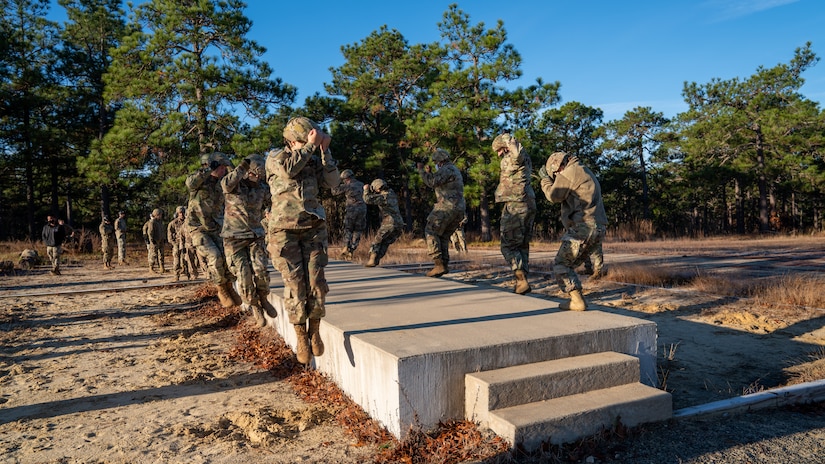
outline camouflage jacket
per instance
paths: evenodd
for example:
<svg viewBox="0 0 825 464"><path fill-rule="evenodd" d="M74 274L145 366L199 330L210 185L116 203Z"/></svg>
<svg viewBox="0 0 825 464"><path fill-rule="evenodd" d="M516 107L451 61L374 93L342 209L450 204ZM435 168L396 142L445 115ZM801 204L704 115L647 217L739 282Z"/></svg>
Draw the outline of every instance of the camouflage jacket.
<svg viewBox="0 0 825 464"><path fill-rule="evenodd" d="M272 197L271 216L269 222L270 229L304 229L317 226L318 221L326 221L325 211L318 197L320 187L331 189L337 187L340 181L338 170L334 163L324 165L319 156L314 155L317 147L309 143L295 152L289 148L277 149L270 152L266 160L266 175Z"/></svg>
<svg viewBox="0 0 825 464"><path fill-rule="evenodd" d="M566 228L583 223L607 226L607 219L601 195L600 184L591 170L579 162L577 157L570 157L566 167L555 174L555 179L543 178L541 182L542 190L549 201L556 203L561 203L561 221Z"/></svg>
<svg viewBox="0 0 825 464"><path fill-rule="evenodd" d="M391 226L399 228L404 227L404 222L400 212L397 196L390 188L382 192L366 191L363 194L365 203L369 205L375 205L379 208L382 222L382 226Z"/></svg>
<svg viewBox="0 0 825 464"><path fill-rule="evenodd" d="M436 203L433 209L465 210L465 205L463 179L459 170L452 162L446 162L438 169L433 172L428 173L421 168L419 172L425 184L435 190L436 196Z"/></svg>
<svg viewBox="0 0 825 464"><path fill-rule="evenodd" d="M166 235L166 229L165 225L162 220L154 218L148 221L147 232L148 239L150 244L157 245L161 245L165 243Z"/></svg>
<svg viewBox="0 0 825 464"><path fill-rule="evenodd" d="M201 169L186 178L186 185L189 191L189 198L186 217L186 224L190 234L197 231L206 233L219 234L223 226L224 204L224 196L220 184L220 179L211 175L211 171L207 169Z"/></svg>
<svg viewBox="0 0 825 464"><path fill-rule="evenodd" d="M118 239L124 239L127 228L126 219L119 217L115 222L115 233Z"/></svg>
<svg viewBox="0 0 825 464"><path fill-rule="evenodd" d="M114 226L110 223L101 222L99 226L99 230L102 240L112 240L116 237L114 236L115 230Z"/></svg>
<svg viewBox="0 0 825 464"><path fill-rule="evenodd" d="M170 221L167 227L167 241L174 246L178 246L179 247L183 246L183 231L185 228L185 219L179 217L181 216L177 216L171 221Z"/></svg>
<svg viewBox="0 0 825 464"><path fill-rule="evenodd" d="M261 224L265 211L270 207L271 201L269 186L262 179L254 183L244 178L249 168L249 163L244 160L240 165L221 180L221 185L225 199L224 221L221 236L227 238L235 238L240 239L264 237L266 232Z"/></svg>
<svg viewBox="0 0 825 464"><path fill-rule="evenodd" d="M364 184L360 181L352 177L349 183L343 182L338 186L332 189L332 193L335 195L345 195L346 201L346 209L366 209L366 204L363 198L363 188Z"/></svg>
<svg viewBox="0 0 825 464"><path fill-rule="evenodd" d="M530 202L531 199L535 200L535 193L531 186L532 164L531 159L520 143L517 142L510 144L508 153L501 157L500 162L500 179L499 184L495 192L495 200L497 203L508 202Z"/></svg>

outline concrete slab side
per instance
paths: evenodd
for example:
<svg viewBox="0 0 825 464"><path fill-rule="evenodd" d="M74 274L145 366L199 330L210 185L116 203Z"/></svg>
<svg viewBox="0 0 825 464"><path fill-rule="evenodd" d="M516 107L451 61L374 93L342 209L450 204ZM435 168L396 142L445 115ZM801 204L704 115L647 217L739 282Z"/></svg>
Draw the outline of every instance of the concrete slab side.
<svg viewBox="0 0 825 464"><path fill-rule="evenodd" d="M353 263L331 262L325 273L331 289L327 299L327 314L321 325L321 333L326 345L326 354L314 361L317 369L330 377L355 401L397 437L403 437L412 425L420 425L426 429L436 426L439 420L464 418L464 375L468 373L606 351L629 354L639 358L642 383L656 385L656 325L651 322L594 310L580 313L557 310L557 303L541 298L517 295L494 288L473 286L445 279L436 279L380 268L365 268ZM270 300L281 315L270 322L292 347L295 342L294 332L283 314L282 286L275 273Z"/></svg>

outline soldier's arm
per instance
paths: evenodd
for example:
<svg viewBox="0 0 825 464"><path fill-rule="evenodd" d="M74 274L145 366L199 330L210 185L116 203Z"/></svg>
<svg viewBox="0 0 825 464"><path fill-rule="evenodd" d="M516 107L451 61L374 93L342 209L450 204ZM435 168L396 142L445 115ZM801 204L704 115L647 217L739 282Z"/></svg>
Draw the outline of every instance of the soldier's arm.
<svg viewBox="0 0 825 464"><path fill-rule="evenodd" d="M188 176L185 183L186 183L187 188L191 191L199 189L207 178L211 175L210 171L207 169L201 169L196 172Z"/></svg>
<svg viewBox="0 0 825 464"><path fill-rule="evenodd" d="M224 194L232 193L237 189L238 185L248 171L249 167L249 163L245 160L234 169L225 175L221 180L221 187Z"/></svg>

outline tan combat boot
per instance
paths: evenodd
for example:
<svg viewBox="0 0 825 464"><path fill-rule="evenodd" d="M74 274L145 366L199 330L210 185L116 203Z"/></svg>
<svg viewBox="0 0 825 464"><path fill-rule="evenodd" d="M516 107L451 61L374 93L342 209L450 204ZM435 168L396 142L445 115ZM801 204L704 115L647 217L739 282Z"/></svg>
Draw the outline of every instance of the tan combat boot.
<svg viewBox="0 0 825 464"><path fill-rule="evenodd" d="M586 311L587 307L586 303L582 295L581 290L576 289L569 293L570 297L569 301L562 302L558 307L563 310L582 311Z"/></svg>
<svg viewBox="0 0 825 464"><path fill-rule="evenodd" d="M368 262L365 265L365 267L375 267L379 264L379 260L376 253L370 253Z"/></svg>
<svg viewBox="0 0 825 464"><path fill-rule="evenodd" d="M262 290L258 292L258 297L260 301L260 305L269 317L273 318L277 318L278 314L276 308L270 303L268 299L269 291Z"/></svg>
<svg viewBox="0 0 825 464"><path fill-rule="evenodd" d="M526 294L531 292L531 288L527 279L527 273L523 270L520 269L515 271L516 282L515 283L514 292L521 295Z"/></svg>
<svg viewBox="0 0 825 464"><path fill-rule="evenodd" d="M298 362L306 365L311 361L312 357L310 349L308 335L306 327L304 324L295 324L294 329L297 337L297 341L295 349Z"/></svg>
<svg viewBox="0 0 825 464"><path fill-rule="evenodd" d="M266 320L263 313L263 309L257 305L251 305L251 310L252 314L256 327L261 328L266 325Z"/></svg>
<svg viewBox="0 0 825 464"><path fill-rule="evenodd" d="M235 289L233 284L230 280L224 283L227 293L233 301L235 305L240 305L244 302Z"/></svg>
<svg viewBox="0 0 825 464"><path fill-rule="evenodd" d="M311 349L314 356L323 356L325 348L319 332L320 323L320 319L309 319L309 327L308 334L310 338Z"/></svg>
<svg viewBox="0 0 825 464"><path fill-rule="evenodd" d="M439 277L447 273L448 269L445 264L443 260L439 258L434 259L434 265L433 269L426 273L426 277Z"/></svg>
<svg viewBox="0 0 825 464"><path fill-rule="evenodd" d="M236 305L233 299L226 289L226 284L221 284L223 285L218 285L218 293L217 295L221 305L226 308L232 307Z"/></svg>

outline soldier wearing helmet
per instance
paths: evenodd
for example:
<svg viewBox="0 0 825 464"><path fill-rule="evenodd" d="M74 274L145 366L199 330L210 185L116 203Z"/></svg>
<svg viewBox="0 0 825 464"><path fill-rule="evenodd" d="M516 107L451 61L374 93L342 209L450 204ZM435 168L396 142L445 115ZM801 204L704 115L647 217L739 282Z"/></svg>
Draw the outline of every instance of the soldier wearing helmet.
<svg viewBox="0 0 825 464"><path fill-rule="evenodd" d="M418 171L425 185L435 190L436 200L432 210L428 216L424 232L429 254L434 263L434 267L426 275L430 277L438 277L449 272L449 250L451 245L450 238L459 226L465 215L464 185L462 175L458 168L450 160L450 153L438 147L432 154L432 159L436 166L434 173L429 165L417 163Z"/></svg>
<svg viewBox="0 0 825 464"><path fill-rule="evenodd" d="M266 158L266 175L272 197L271 215L268 220L269 233L268 250L275 266L281 273L285 285L284 294L284 309L296 334L295 349L298 361L303 364L308 364L314 356L321 356L325 350L320 334L320 319L325 316L325 299L328 289L324 269L328 261L328 235L325 211L318 197L321 188L332 189L340 183L340 174L329 147L331 140L315 123L304 117L289 119L283 131L285 147L271 151Z"/></svg>
<svg viewBox="0 0 825 464"><path fill-rule="evenodd" d="M374 267L379 264L382 257L386 254L388 247L400 237L403 231L404 223L400 211L396 194L383 179L378 178L363 187L363 197L366 204L378 206L381 218L381 224L371 244L369 259L365 266Z"/></svg>
<svg viewBox="0 0 825 464"><path fill-rule="evenodd" d="M184 237L186 210L185 206L177 206L175 212L175 216L169 223L167 227L167 240L172 248L173 267L175 274L175 281L179 281L182 274L186 276L187 280L191 279L192 274L190 270L189 262Z"/></svg>
<svg viewBox="0 0 825 464"><path fill-rule="evenodd" d="M575 157L562 152L552 153L539 173L542 190L550 202L561 204L561 221L566 230L561 240L561 244L554 261L554 273L560 289L568 293L571 299L562 303L559 307L568 310L583 311L588 308L582 294L582 287L575 270L593 251L600 247L606 231L607 219L603 204L599 182L594 174Z"/></svg>
<svg viewBox="0 0 825 464"><path fill-rule="evenodd" d="M361 238L366 228L366 221L367 207L363 197L363 190L364 184L355 177L352 170L346 169L340 173L341 184L332 190L333 195L345 195L345 214L343 224L342 237L344 244L344 249L339 257L342 259L350 260L358 246Z"/></svg>
<svg viewBox="0 0 825 464"><path fill-rule="evenodd" d="M264 327L266 323L265 311L271 318L277 317L277 312L268 300L270 280L267 268L269 261L267 254L265 240L266 232L263 227L262 220L271 203L271 199L269 187L265 180L265 169L263 156L255 154L244 159L239 166L220 180L225 199L224 221L221 233L223 239L227 262L231 273L236 276L239 293L243 302L242 307L252 315L255 324L259 327Z"/></svg>
<svg viewBox="0 0 825 464"><path fill-rule="evenodd" d="M224 196L219 182L232 169L232 163L224 153L213 152L200 156L201 169L187 177L186 184L189 194L189 199L185 221L187 234L196 250L196 254L205 260L212 281L218 288L218 297L222 306L229 307L242 304L242 300L233 287L234 276L230 272L226 263L223 240L220 235L224 220Z"/></svg>
<svg viewBox="0 0 825 464"><path fill-rule="evenodd" d="M146 225L146 234L148 253L148 260L150 272L162 274L166 272L164 256L164 245L166 242L166 237L167 233L166 226L162 220L163 216L162 210L156 208L151 212L150 219Z"/></svg>
<svg viewBox="0 0 825 464"><path fill-rule="evenodd" d="M125 211L120 211L114 225L115 233L118 249L118 264L123 265L127 264L126 259L126 236L127 228L126 215Z"/></svg>
<svg viewBox="0 0 825 464"><path fill-rule="evenodd" d="M114 255L115 239L115 228L108 215L103 215L101 223L99 226L99 230L101 238L101 248L103 253L104 269L108 270L113 268L112 263L112 259Z"/></svg>
<svg viewBox="0 0 825 464"><path fill-rule="evenodd" d="M501 251L504 258L514 272L515 279L514 292L518 294L525 294L532 291L527 278L529 270L529 249L537 209L534 192L531 186L532 164L529 155L517 139L508 133L502 133L493 140L492 147L500 159L500 181L495 193L495 202L503 204L500 223Z"/></svg>

